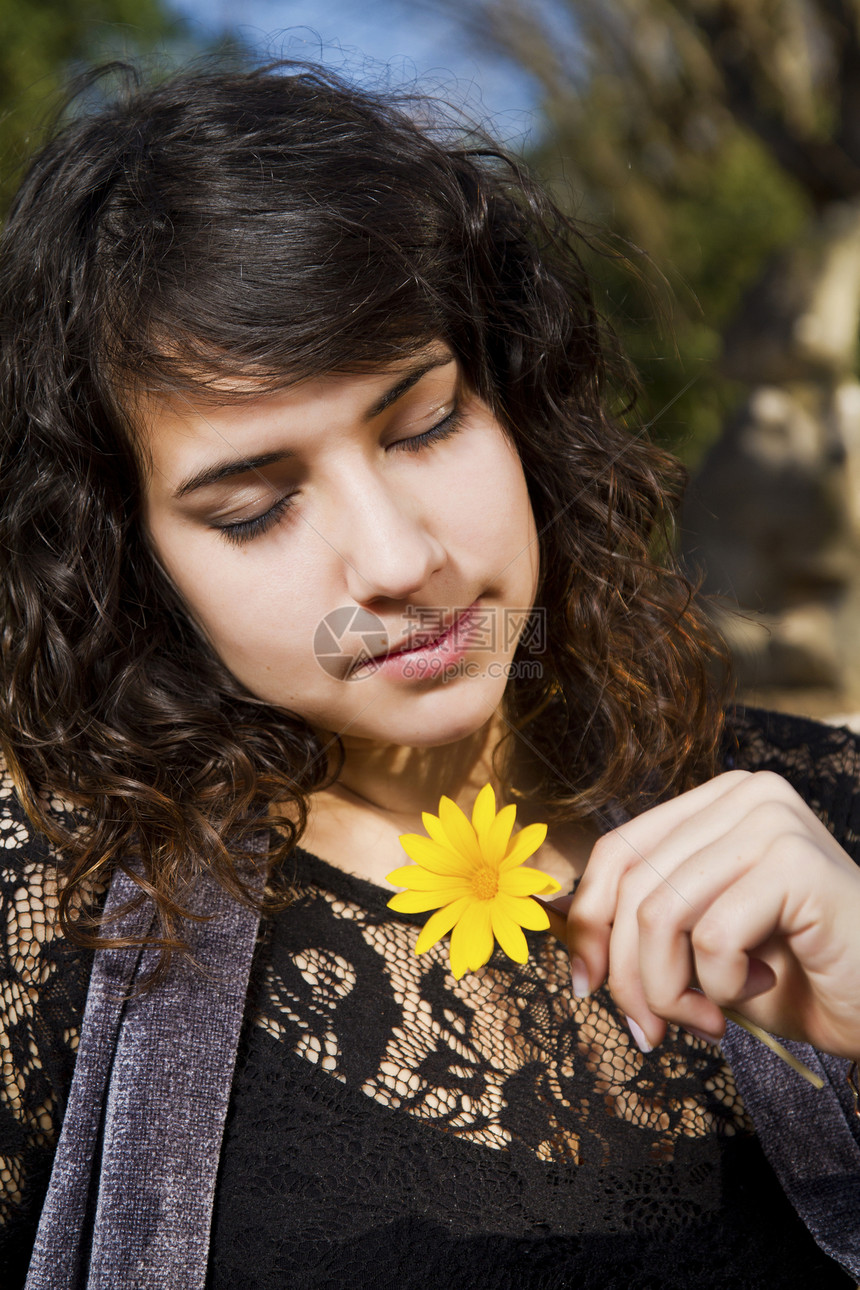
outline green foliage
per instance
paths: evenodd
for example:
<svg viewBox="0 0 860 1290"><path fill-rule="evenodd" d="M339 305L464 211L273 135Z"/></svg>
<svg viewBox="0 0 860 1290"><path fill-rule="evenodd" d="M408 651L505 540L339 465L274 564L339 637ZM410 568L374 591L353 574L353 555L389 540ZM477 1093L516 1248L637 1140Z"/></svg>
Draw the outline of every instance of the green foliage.
<svg viewBox="0 0 860 1290"><path fill-rule="evenodd" d="M809 204L802 190L779 168L757 138L738 129L729 134L717 152L671 198L672 243L680 276L694 283L708 318L715 327L722 328L738 308L743 290L760 275L763 264L777 251L789 245L803 229L809 217Z"/></svg>
<svg viewBox="0 0 860 1290"><path fill-rule="evenodd" d="M860 200L860 28L857 2L834 4L827 0L745 0L732 4L703 0L460 0L447 2L476 40L491 45L531 74L540 88L546 139L530 160L551 179L560 162L566 173L561 203L570 205L570 190L578 194L575 212L607 228L635 250L627 253L640 273L637 281L615 260L593 262L606 310L644 374L643 419L657 418L657 434L694 465L741 394L719 375L720 336L776 253L804 243L828 206Z"/></svg>
<svg viewBox="0 0 860 1290"><path fill-rule="evenodd" d="M809 218L809 202L802 188L784 172L756 137L736 125L724 130L710 146L680 151L651 137L643 144L620 133L618 121L600 112L606 99L595 112L580 106L575 123L588 120L588 130L565 131L561 121L530 160L549 179L559 200L581 218L612 230L618 239L619 254L588 256L602 311L619 335L643 382L638 415L653 427L653 436L694 468L745 391L719 374L721 332L740 306L744 291L760 277L764 264L796 238ZM564 171L564 184L558 180L559 161Z"/></svg>
<svg viewBox="0 0 860 1290"><path fill-rule="evenodd" d="M92 63L116 57L135 56L178 45L187 48L187 36L182 21L170 12L160 0L24 0L0 0L0 210L5 210L25 161L38 145L43 132L60 103L62 90L70 72Z"/></svg>

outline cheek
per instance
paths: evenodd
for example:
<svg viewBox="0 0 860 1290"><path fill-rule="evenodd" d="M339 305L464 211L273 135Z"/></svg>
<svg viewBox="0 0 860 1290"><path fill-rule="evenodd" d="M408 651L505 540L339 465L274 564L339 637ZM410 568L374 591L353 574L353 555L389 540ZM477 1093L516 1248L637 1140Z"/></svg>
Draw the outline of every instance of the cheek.
<svg viewBox="0 0 860 1290"><path fill-rule="evenodd" d="M488 412L483 423L465 434L456 444L456 451L446 455L435 485L465 521L469 515L485 525L499 508L510 502L523 476L519 457L499 425L490 419Z"/></svg>
<svg viewBox="0 0 860 1290"><path fill-rule="evenodd" d="M314 629L325 608L323 580L317 562L285 557L276 543L240 549L218 540L198 541L174 535L175 540L163 539L156 547L161 563L185 604L187 610L224 664L254 690L253 678L269 672L274 667L298 667L311 656Z"/></svg>
<svg viewBox="0 0 860 1290"><path fill-rule="evenodd" d="M469 480L471 486L463 488L456 499L456 523L462 549L480 552L498 568L500 576L524 598L533 596L537 580L538 550L536 527L526 480L518 454L499 428L491 444L492 451L476 454L470 471L461 473L461 481Z"/></svg>

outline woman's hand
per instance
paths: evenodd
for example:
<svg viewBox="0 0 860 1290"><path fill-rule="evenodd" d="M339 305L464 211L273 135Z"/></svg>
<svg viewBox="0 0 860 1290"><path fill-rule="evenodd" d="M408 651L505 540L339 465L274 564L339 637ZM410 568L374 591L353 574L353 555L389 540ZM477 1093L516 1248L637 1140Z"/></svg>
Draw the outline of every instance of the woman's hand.
<svg viewBox="0 0 860 1290"><path fill-rule="evenodd" d="M733 770L613 830L597 842L565 919L553 915L553 929L565 939L571 954L575 990L585 994L606 980L616 1002L632 1022L632 1032L645 1050L661 1042L669 1021L715 1040L725 1032L722 1008L731 1008L773 1033L810 1042L828 1053L854 1058L860 1055L860 871L785 779L772 773Z"/></svg>

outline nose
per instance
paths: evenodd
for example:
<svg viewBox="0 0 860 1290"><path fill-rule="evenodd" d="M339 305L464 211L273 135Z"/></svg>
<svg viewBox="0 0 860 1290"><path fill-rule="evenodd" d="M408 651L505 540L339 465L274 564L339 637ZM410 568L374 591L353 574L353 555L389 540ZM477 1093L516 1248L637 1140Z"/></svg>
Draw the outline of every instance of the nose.
<svg viewBox="0 0 860 1290"><path fill-rule="evenodd" d="M445 563L446 553L442 544L429 528L415 498L398 493L383 480L369 472L358 479L353 479L335 504L339 514L334 545L343 562L347 593L358 603L364 604L382 599L405 601L418 592Z"/></svg>

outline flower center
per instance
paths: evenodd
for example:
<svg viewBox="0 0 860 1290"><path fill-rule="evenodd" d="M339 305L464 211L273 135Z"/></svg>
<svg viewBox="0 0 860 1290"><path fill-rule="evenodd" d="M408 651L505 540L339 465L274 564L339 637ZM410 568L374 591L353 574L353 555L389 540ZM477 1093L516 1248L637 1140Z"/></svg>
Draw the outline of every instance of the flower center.
<svg viewBox="0 0 860 1290"><path fill-rule="evenodd" d="M474 872L472 879L474 895L479 900L491 900L498 894L499 884L498 871L488 866L483 866Z"/></svg>

